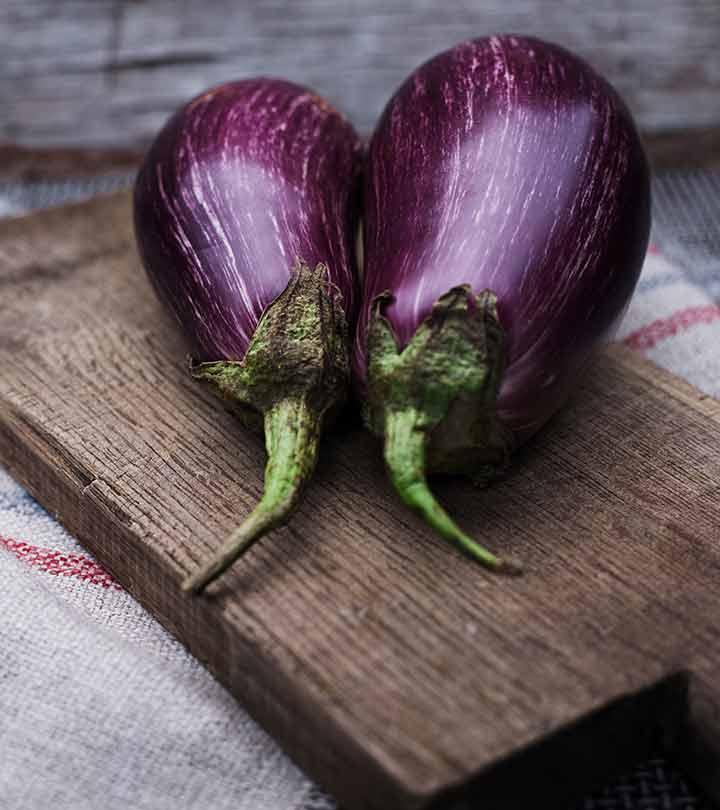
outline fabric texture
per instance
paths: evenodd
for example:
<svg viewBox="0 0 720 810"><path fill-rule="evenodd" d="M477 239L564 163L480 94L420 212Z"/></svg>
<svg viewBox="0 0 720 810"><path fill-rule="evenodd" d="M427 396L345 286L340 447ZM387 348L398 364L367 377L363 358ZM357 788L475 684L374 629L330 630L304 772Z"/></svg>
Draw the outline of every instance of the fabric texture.
<svg viewBox="0 0 720 810"><path fill-rule="evenodd" d="M0 467L0 809L110 810L201 810L331 810L335 805L299 771L228 693L103 570L91 556ZM720 396L720 249L711 220L720 220L720 174L669 175L656 179L654 245L648 254L638 288L617 338L712 396ZM583 810L698 810L707 806L672 766L661 758L639 765L635 772L584 802ZM39 207L122 187L131 181L130 175L113 175L96 179L0 188L0 216L12 216ZM694 217L687 214L688 200L699 209ZM689 187L700 182L707 200Z"/></svg>

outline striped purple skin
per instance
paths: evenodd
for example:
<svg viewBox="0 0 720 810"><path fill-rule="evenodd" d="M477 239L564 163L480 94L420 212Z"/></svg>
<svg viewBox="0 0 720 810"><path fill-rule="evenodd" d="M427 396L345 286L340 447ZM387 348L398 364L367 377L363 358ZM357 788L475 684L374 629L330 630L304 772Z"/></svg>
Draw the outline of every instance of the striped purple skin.
<svg viewBox="0 0 720 810"><path fill-rule="evenodd" d="M630 115L615 91L583 61L559 47L531 38L504 36L465 42L431 60L408 78L388 104L371 140L364 201L364 290L354 356L354 372L359 390L364 391L366 372L366 335L371 302L386 289L396 297L385 313L404 347L439 296L454 286L468 283L476 293L488 288L497 295L500 319L509 339L509 359L498 400L498 415L521 442L535 432L563 402L594 345L608 338L624 312L638 278L649 235L649 173L645 156Z"/></svg>
<svg viewBox="0 0 720 810"><path fill-rule="evenodd" d="M194 99L172 117L154 140L135 185L135 225L138 244L146 270L160 298L168 305L191 342L200 361L242 360L262 313L286 287L297 257L313 266L319 261L328 264L330 280L341 290L347 319L352 324L357 298L353 249L362 145L351 125L322 99L307 89L282 80L258 78L221 85Z"/></svg>

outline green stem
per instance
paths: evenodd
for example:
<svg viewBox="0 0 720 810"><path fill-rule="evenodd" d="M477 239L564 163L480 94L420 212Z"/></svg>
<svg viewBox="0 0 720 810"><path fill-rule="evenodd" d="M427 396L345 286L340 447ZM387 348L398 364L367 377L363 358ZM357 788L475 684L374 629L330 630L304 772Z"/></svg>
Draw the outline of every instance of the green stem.
<svg viewBox="0 0 720 810"><path fill-rule="evenodd" d="M264 424L266 447L268 458L265 470L264 492L262 498L250 515L228 538L216 554L183 582L183 591L200 592L224 571L264 534L284 522L297 505L304 486L311 476L316 463L322 421L304 398L281 399L265 413Z"/></svg>
<svg viewBox="0 0 720 810"><path fill-rule="evenodd" d="M489 568L503 573L516 574L521 572L521 566L515 561L501 558L484 548L462 531L437 501L428 487L425 474L425 455L426 433L419 425L423 422L421 415L415 408L404 410L387 412L385 419L384 455L393 485L404 502L419 514L442 537L456 544L467 554Z"/></svg>

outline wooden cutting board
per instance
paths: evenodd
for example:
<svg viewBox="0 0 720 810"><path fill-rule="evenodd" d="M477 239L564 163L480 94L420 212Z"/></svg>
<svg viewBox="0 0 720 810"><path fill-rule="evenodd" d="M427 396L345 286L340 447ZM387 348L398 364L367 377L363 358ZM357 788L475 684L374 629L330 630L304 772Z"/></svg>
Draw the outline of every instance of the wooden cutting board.
<svg viewBox="0 0 720 810"><path fill-rule="evenodd" d="M506 480L482 492L460 481L438 481L436 491L458 520L491 548L524 559L529 573L516 580L490 575L437 538L397 502L386 481L377 444L356 426L346 426L325 442L316 478L291 525L266 538L200 599L181 594L178 584L250 509L260 493L264 455L260 438L247 432L186 374L185 347L151 293L134 252L127 194L0 224L0 462L219 678L302 766L349 809L406 810L441 803L464 789L475 792L482 807L545 806L591 788L645 752L657 737L677 749L707 789L720 798L720 405L622 348L611 348L600 358L566 410L520 455Z"/></svg>

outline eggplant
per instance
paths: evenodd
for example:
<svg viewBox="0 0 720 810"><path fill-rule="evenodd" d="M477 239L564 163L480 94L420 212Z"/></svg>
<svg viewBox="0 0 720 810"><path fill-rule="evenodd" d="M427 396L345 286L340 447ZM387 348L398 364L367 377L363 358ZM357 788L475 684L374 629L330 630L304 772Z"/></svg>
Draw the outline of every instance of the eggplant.
<svg viewBox="0 0 720 810"><path fill-rule="evenodd" d="M584 61L562 48L531 37L497 36L464 42L432 59L409 76L388 103L371 138L364 185L364 282L352 369L369 428L383 440L385 462L399 496L442 535L491 568L513 572L518 566L488 551L463 532L433 497L425 477L430 473L463 474L484 485L504 471L513 452L539 430L568 398L595 348L611 338L635 288L647 246L650 221L649 169L632 117L615 90Z"/></svg>
<svg viewBox="0 0 720 810"><path fill-rule="evenodd" d="M176 319L193 350L192 374L222 396L248 424L264 427L267 456L263 499L212 558L184 581L184 590L199 591L263 534L287 520L315 467L322 424L343 404L349 388L351 335L359 299L353 245L358 215L362 145L352 126L322 98L302 87L278 79L256 78L223 84L193 99L170 119L152 143L137 178L134 191L135 234L141 258L156 293Z"/></svg>

